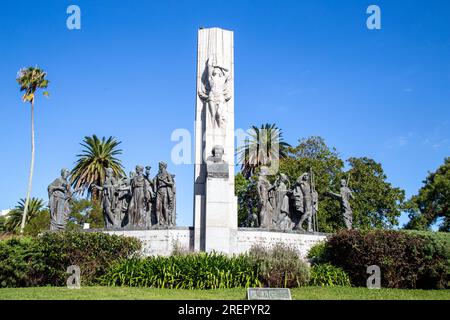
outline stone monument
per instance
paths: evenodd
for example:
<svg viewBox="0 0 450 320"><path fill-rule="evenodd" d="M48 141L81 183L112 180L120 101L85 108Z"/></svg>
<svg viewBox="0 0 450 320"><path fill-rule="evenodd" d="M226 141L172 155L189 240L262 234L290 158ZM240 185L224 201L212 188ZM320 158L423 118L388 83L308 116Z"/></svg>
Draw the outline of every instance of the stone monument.
<svg viewBox="0 0 450 320"><path fill-rule="evenodd" d="M154 178L150 174L151 167L140 165L126 177L111 177L111 171L98 188L103 190L102 196L107 197L103 204L105 219L109 220L110 229L103 231L112 234L135 237L141 240L143 245L141 253L145 256L156 255L172 255L175 248L191 251L216 251L229 255L247 252L256 244L263 244L269 246L282 242L297 249L305 257L309 248L318 242L325 240L325 235L292 231L300 219L299 213L304 212L303 190L300 185L295 185L296 190L292 190L288 176L281 173L273 183L266 167L257 178L252 181L248 192L253 195L245 205L248 210L248 219L243 228L238 229L237 197L235 196L234 173L235 134L234 129L234 69L233 32L218 28L198 29L198 48L196 84L195 143L195 152L193 226L183 227L176 227L176 187L175 176L168 171L166 162L159 162L159 171ZM257 296L273 297L272 293L264 291ZM298 207L299 212L294 212L293 207ZM60 212L64 212L63 201ZM67 195L61 195L63 200Z"/></svg>
<svg viewBox="0 0 450 320"><path fill-rule="evenodd" d="M195 166L194 197L194 251L218 251L226 253L233 253L237 239L237 200L234 193L234 86L233 77L234 73L233 32L218 28L198 29L197 84L197 91L195 125Z"/></svg>

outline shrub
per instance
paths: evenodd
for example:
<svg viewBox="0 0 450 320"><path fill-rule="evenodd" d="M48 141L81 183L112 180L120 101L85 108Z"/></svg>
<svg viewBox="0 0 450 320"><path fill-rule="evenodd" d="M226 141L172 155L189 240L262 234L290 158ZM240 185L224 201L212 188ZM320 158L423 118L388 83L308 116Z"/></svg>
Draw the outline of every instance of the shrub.
<svg viewBox="0 0 450 320"><path fill-rule="evenodd" d="M309 267L307 263L300 258L298 252L293 248L282 243L278 243L270 248L266 248L260 245L254 246L250 249L249 254L250 258L258 269L259 278L264 286L273 287L285 287L290 288L305 285L309 282Z"/></svg>
<svg viewBox="0 0 450 320"><path fill-rule="evenodd" d="M327 242L323 241L312 246L308 252L307 257L309 260L312 265L324 263L326 260L325 254L326 252L326 243Z"/></svg>
<svg viewBox="0 0 450 320"><path fill-rule="evenodd" d="M315 286L351 286L350 278L346 272L342 269L333 265L325 263L326 264L318 264L314 265L311 269L311 278L309 284Z"/></svg>
<svg viewBox="0 0 450 320"><path fill-rule="evenodd" d="M339 232L328 239L324 255L327 262L339 267L346 271L350 277L352 284L365 287L368 276L366 272L368 265L379 265L381 272L382 286L390 288L441 288L448 287L450 265L449 260L449 248L448 243L450 235L435 234L430 232L425 234L414 232L378 230L370 231L364 231L351 230Z"/></svg>
<svg viewBox="0 0 450 320"><path fill-rule="evenodd" d="M114 263L122 259L133 255L140 249L141 245L138 239L100 233L70 232L49 232L39 237L21 238L14 238L0 242L0 286L5 287L57 285L65 285L68 275L66 271L68 266L75 265L80 266L82 284L88 285L96 283L96 279L101 275Z"/></svg>
<svg viewBox="0 0 450 320"><path fill-rule="evenodd" d="M126 259L111 267L105 275L101 277L101 283L105 285L116 286L130 286L164 288L195 289L208 289L242 287L251 287L260 285L257 275L257 271L246 255L228 257L222 254L214 253L183 254L177 251L177 254L168 257L154 256L143 259Z"/></svg>
<svg viewBox="0 0 450 320"><path fill-rule="evenodd" d="M31 262L35 260L35 246L32 239L26 237L20 238L16 237L12 237L6 240L0 241L0 287L19 287L37 285L36 279L34 277L30 277L29 275L36 272L35 270L40 269Z"/></svg>

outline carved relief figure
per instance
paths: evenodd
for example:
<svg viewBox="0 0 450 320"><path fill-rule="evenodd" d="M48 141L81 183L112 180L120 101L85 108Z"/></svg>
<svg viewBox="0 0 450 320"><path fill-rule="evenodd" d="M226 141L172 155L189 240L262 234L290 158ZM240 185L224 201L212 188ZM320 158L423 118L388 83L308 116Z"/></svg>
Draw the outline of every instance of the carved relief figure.
<svg viewBox="0 0 450 320"><path fill-rule="evenodd" d="M224 129L226 125L226 110L225 105L227 101L231 99L231 92L230 88L231 82L231 77L227 68L217 65L216 61L212 61L211 58L207 60L205 71L202 78L202 85L198 92L199 96L207 105L207 112L209 121L213 128L219 128Z"/></svg>

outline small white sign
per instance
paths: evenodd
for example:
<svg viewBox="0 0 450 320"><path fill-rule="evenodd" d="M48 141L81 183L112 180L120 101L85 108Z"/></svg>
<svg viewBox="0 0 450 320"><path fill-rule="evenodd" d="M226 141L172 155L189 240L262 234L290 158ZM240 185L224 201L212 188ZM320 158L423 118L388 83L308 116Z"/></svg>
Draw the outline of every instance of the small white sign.
<svg viewBox="0 0 450 320"><path fill-rule="evenodd" d="M248 288L247 291L247 299L250 300L292 300L291 293L289 289L287 288Z"/></svg>

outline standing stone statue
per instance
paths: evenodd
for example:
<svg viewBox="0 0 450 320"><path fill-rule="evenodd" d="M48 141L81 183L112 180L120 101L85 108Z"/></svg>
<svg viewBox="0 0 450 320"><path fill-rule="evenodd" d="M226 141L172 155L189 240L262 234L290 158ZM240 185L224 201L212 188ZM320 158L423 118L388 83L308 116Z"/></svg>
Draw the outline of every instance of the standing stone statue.
<svg viewBox="0 0 450 320"><path fill-rule="evenodd" d="M149 227L156 223L155 211L155 207L154 202L155 202L154 183L153 179L152 179L150 174L151 166L146 166L145 177L145 189L146 195L145 194L146 203L146 209L147 213L146 218L147 219L146 223L148 227Z"/></svg>
<svg viewBox="0 0 450 320"><path fill-rule="evenodd" d="M120 182L121 189L120 187L118 198L119 204L118 204L121 208L121 216L120 214L121 227L126 227L129 223L129 211L128 209L131 202L132 196L132 192L131 183L135 175L135 171L130 171L128 177L123 177Z"/></svg>
<svg viewBox="0 0 450 320"><path fill-rule="evenodd" d="M173 190L173 208L171 216L171 225L174 226L176 225L176 187L175 178L175 174L171 174L172 179L173 183L172 192Z"/></svg>
<svg viewBox="0 0 450 320"><path fill-rule="evenodd" d="M318 193L316 190L314 184L312 187L312 194L311 192L312 198L312 215L314 223L313 227L314 231L318 231L318 224L317 215L319 207L319 202Z"/></svg>
<svg viewBox="0 0 450 320"><path fill-rule="evenodd" d="M226 116L225 103L231 99L231 91L229 87L231 80L228 69L218 65L215 60L213 62L211 58L209 58L206 63L205 73L202 78L202 85L198 92L199 96L208 106L208 118L213 128L217 128L224 129L226 125Z"/></svg>
<svg viewBox="0 0 450 320"><path fill-rule="evenodd" d="M300 220L295 227L295 229L303 230L303 223L307 220L307 230L313 232L312 225L313 202L312 199L311 186L309 182L309 173L303 173L297 180L294 186L293 194L295 206L296 211L301 214Z"/></svg>
<svg viewBox="0 0 450 320"><path fill-rule="evenodd" d="M130 203L128 207L128 218L130 226L136 227L143 228L147 226L147 222L146 215L147 217L146 204L146 200L145 198L146 192L145 188L146 186L144 174L144 167L140 165L136 165L136 171L132 180L131 181L131 198Z"/></svg>
<svg viewBox="0 0 450 320"><path fill-rule="evenodd" d="M327 192L340 200L341 208L345 225L348 230L352 230L353 215L349 200L354 198L353 193L349 187L348 188L347 183L345 179L341 179L340 188L340 194L334 193L330 191L331 192Z"/></svg>
<svg viewBox="0 0 450 320"><path fill-rule="evenodd" d="M69 216L70 212L69 201L72 197L73 194L70 187L70 183L68 182L69 170L67 169L61 169L61 176L53 181L48 187L49 205L50 212L51 222L50 230L64 230L68 221Z"/></svg>
<svg viewBox="0 0 450 320"><path fill-rule="evenodd" d="M275 182L273 187L275 191L275 204L276 204L274 209L275 213L275 221L277 228L284 230L292 229L293 225L290 217L289 216L289 194L288 196L289 190L289 179L285 174L281 173Z"/></svg>
<svg viewBox="0 0 450 320"><path fill-rule="evenodd" d="M172 175L168 173L167 168L167 164L164 162L159 162L159 171L155 179L156 201L156 210L157 224L159 225L170 226L174 225L173 219L174 211L174 199L175 195L174 190L174 183Z"/></svg>
<svg viewBox="0 0 450 320"><path fill-rule="evenodd" d="M105 171L106 176L104 182L102 186L93 185L93 189L94 188L102 192L102 206L105 225L105 229L110 229L116 227L120 227L122 223L123 217L122 213L123 209L122 202L119 197L121 196L120 192L128 191L128 186L120 186L121 181L120 181L114 177L114 172L112 168L106 168Z"/></svg>
<svg viewBox="0 0 450 320"><path fill-rule="evenodd" d="M268 167L262 167L259 174L258 178L257 187L259 201L258 206L260 228L268 228L272 226L273 212L273 207L270 201L270 190L272 189L272 185L270 183L267 178L268 171Z"/></svg>

